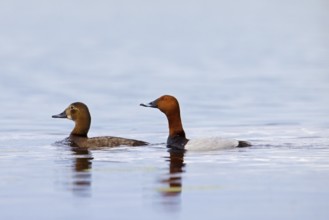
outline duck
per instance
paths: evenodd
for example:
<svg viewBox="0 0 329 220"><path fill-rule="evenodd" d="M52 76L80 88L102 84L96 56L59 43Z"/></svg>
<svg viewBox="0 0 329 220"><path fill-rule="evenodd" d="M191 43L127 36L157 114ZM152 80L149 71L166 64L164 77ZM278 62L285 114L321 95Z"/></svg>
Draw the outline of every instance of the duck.
<svg viewBox="0 0 329 220"><path fill-rule="evenodd" d="M167 118L169 127L169 134L167 140L167 148L174 150L194 150L199 151L206 150L210 150L229 149L238 147L238 148L251 146L251 143L244 141L240 141L232 139L228 139L217 137L206 138L188 139L183 128L180 111L180 106L178 100L174 96L170 95L164 95L147 104L140 104L140 106L154 108L156 108L163 112Z"/></svg>
<svg viewBox="0 0 329 220"><path fill-rule="evenodd" d="M68 138L65 139L63 143L69 145L77 147L87 148L110 147L114 147L123 145L128 146L141 146L148 145L148 143L140 140L130 139L119 137L105 136L88 138L88 132L90 128L91 122L91 116L87 105L81 102L74 102L67 107L62 113L52 116L52 118L66 118L74 121L75 125Z"/></svg>

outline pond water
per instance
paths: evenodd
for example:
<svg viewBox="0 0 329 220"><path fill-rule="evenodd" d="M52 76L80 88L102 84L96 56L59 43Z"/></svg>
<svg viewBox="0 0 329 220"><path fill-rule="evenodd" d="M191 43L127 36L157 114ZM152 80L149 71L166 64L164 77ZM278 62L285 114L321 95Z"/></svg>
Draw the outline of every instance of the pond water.
<svg viewBox="0 0 329 220"><path fill-rule="evenodd" d="M208 1L103 1L32 1L2 0L0 4L0 108L0 219L7 219L243 219L329 219L329 61L329 3L323 0L304 1L290 0L262 1L258 0ZM159 110L139 107L139 103L151 101L163 94L174 94L180 101L183 122L188 138L219 136L250 141L254 145L249 148L216 151L188 152L184 155L168 153L164 144L168 135L167 121ZM71 102L82 101L88 105L92 115L92 124L89 136L111 135L150 141L151 146L134 148L124 147L93 150L78 150L65 146L57 146L53 143L67 137L74 124L68 120L51 119L51 115L61 113Z"/></svg>

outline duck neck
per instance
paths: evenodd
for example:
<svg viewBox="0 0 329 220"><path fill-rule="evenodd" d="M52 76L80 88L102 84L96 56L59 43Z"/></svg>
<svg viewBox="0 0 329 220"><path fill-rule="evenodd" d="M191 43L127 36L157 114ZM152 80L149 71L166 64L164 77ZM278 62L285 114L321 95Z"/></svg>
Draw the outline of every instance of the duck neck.
<svg viewBox="0 0 329 220"><path fill-rule="evenodd" d="M91 118L87 116L86 118L78 118L75 122L75 126L71 133L71 135L79 136L83 137L87 137L88 132L90 127L91 122Z"/></svg>
<svg viewBox="0 0 329 220"><path fill-rule="evenodd" d="M183 128L181 119L179 110L177 113L173 114L171 114L167 115L168 122L169 126L169 137L172 138L176 136L183 137L181 138L186 138L185 133Z"/></svg>

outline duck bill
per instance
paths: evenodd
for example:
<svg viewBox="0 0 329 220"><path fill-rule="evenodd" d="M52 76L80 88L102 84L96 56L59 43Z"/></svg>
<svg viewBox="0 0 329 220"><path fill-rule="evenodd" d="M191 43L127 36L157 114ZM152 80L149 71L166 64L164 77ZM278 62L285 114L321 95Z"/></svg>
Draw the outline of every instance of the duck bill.
<svg viewBox="0 0 329 220"><path fill-rule="evenodd" d="M52 116L52 118L67 118L66 112L64 110L62 113L55 115Z"/></svg>
<svg viewBox="0 0 329 220"><path fill-rule="evenodd" d="M158 108L157 104L157 100L151 102L147 104L140 103L142 104L139 105L145 107Z"/></svg>

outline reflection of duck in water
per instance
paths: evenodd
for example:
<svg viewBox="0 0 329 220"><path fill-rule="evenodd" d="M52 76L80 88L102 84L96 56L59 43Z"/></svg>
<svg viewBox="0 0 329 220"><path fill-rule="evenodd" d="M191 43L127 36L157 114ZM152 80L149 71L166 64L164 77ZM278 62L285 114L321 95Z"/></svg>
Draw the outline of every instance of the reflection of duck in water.
<svg viewBox="0 0 329 220"><path fill-rule="evenodd" d="M91 122L91 118L90 113L88 108L85 104L80 102L70 104L61 114L51 116L54 118L67 118L72 120L75 122L75 126L70 135L65 141L65 144L78 146L79 147L90 147L88 148L96 147L94 148L101 147L114 147L122 145L131 146L138 146L147 145L148 143L146 142L132 139L128 139L119 137L113 137L109 136L88 138L87 136L90 126Z"/></svg>
<svg viewBox="0 0 329 220"><path fill-rule="evenodd" d="M164 95L148 104L141 104L141 106L148 107L157 108L165 114L168 120L169 128L169 135L167 141L167 146L172 149L185 150L207 150L228 149L238 147L245 147L252 145L248 142L244 141L240 141L220 138L210 138L194 139L190 140L186 138L185 132L183 128L180 113L180 109L179 104L176 98L172 96L168 95Z"/></svg>
<svg viewBox="0 0 329 220"><path fill-rule="evenodd" d="M81 148L73 147L71 149L73 153L74 158L73 173L74 171L73 178L73 186L72 191L81 196L85 196L90 194L89 193L92 181L91 175L92 161L93 158L89 150L85 148Z"/></svg>
<svg viewBox="0 0 329 220"><path fill-rule="evenodd" d="M163 182L168 183L168 187L162 189L161 192L162 192L164 196L175 196L180 195L180 194L182 190L182 180L181 173L185 171L183 171L183 167L185 166L184 159L184 152L182 151L173 151L173 150L168 153L170 154L167 160L168 162L169 160L169 177L163 180Z"/></svg>

